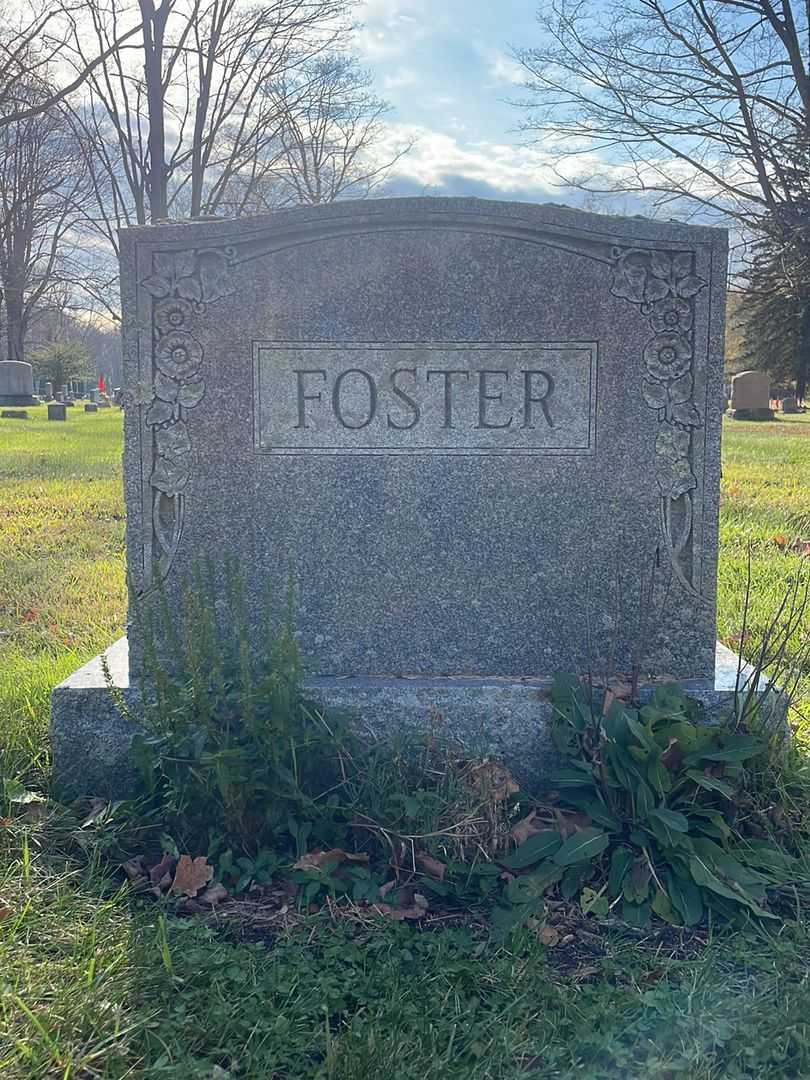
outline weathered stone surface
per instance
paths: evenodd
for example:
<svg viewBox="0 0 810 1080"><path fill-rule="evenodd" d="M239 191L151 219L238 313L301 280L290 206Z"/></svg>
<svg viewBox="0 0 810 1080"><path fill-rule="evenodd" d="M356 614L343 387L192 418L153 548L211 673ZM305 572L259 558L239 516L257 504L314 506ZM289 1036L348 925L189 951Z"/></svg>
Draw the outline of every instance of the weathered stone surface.
<svg viewBox="0 0 810 1080"><path fill-rule="evenodd" d="M565 208L456 199L403 199L340 204L277 213L273 217L135 228L121 236L127 394L126 457L129 568L138 589L146 593L161 581L174 608L195 557L234 552L249 573L251 612L257 635L269 576L280 599L290 572L297 590L301 644L327 677L543 677L560 668L585 669L597 656L689 678L712 676L726 237L720 230L587 214ZM131 649L137 667L142 645L132 624Z"/></svg>
<svg viewBox="0 0 810 1080"><path fill-rule="evenodd" d="M792 396L786 396L781 399L780 408L782 413L789 414L795 414L799 412L798 404L796 398Z"/></svg>
<svg viewBox="0 0 810 1080"><path fill-rule="evenodd" d="M27 411L20 409L5 409L0 412L0 418L5 419L25 420L29 419Z"/></svg>
<svg viewBox="0 0 810 1080"><path fill-rule="evenodd" d="M50 402L47 407L49 421L65 421L67 417L66 406L66 402Z"/></svg>
<svg viewBox="0 0 810 1080"><path fill-rule="evenodd" d="M553 716L550 679L500 679L495 677L427 678L349 678L311 678L306 687L309 698L319 707L339 709L349 716L360 735L393 743L409 735L417 736L439 720L443 732L469 746L471 753L490 754L503 759L526 790L542 790L544 775L559 762L550 737ZM100 657L95 658L53 691L51 730L56 785L63 797L90 795L121 798L135 791L136 772L131 753L131 742L138 728L121 715L106 684ZM684 690L703 705L710 720L719 720L731 711L738 682L738 657L718 642L715 679L684 681ZM130 683L126 638L122 638L105 652L113 685L135 717L139 716L140 694ZM775 729L784 724L786 699L761 686L761 719ZM743 689L753 676L751 667L742 664L739 686ZM638 687L642 701L650 696L658 683L646 682Z"/></svg>
<svg viewBox="0 0 810 1080"><path fill-rule="evenodd" d="M22 361L10 361L0 361L0 405L34 405L34 393L32 366Z"/></svg>

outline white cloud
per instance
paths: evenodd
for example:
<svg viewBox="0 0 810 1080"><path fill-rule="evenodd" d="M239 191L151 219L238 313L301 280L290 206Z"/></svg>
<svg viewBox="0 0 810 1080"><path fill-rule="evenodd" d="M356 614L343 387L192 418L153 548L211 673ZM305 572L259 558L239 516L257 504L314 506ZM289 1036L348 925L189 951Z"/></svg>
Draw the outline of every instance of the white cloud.
<svg viewBox="0 0 810 1080"><path fill-rule="evenodd" d="M476 47L486 67L487 74L494 84L507 85L521 85L525 81L526 73L522 66L514 59L499 49L480 45Z"/></svg>
<svg viewBox="0 0 810 1080"><path fill-rule="evenodd" d="M365 0L358 8L358 17L361 24L353 39L354 45L366 61L377 62L407 55L424 39L435 30L435 19L431 19L424 0Z"/></svg>
<svg viewBox="0 0 810 1080"><path fill-rule="evenodd" d="M415 85L419 80L418 74L415 70L405 67L399 67L392 72L384 76L382 80L382 85L385 92L409 86Z"/></svg>
<svg viewBox="0 0 810 1080"><path fill-rule="evenodd" d="M401 178L425 188L441 188L448 177L460 177L484 184L499 192L531 190L543 195L558 194L556 178L551 167L552 155L539 149L485 141L463 141L451 135L421 126L390 123L376 149L382 160L391 158L396 150L412 140L414 144L411 150L397 161L391 173L391 181Z"/></svg>

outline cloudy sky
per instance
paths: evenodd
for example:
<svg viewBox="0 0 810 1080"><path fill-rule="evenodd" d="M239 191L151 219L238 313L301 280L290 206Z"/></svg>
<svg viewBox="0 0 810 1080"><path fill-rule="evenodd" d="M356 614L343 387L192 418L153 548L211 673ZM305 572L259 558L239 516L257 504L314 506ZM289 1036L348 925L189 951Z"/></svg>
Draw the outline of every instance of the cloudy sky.
<svg viewBox="0 0 810 1080"><path fill-rule="evenodd" d="M527 46L537 41L536 0L365 0L359 10L364 26L356 40L364 64L372 71L378 93L395 107L388 126L388 146L415 138L415 147L394 167L389 194L467 195L524 200L580 201L558 188L548 155L536 146L527 145L527 137L516 130L523 114L507 101L521 96L521 68L510 58L510 46Z"/></svg>

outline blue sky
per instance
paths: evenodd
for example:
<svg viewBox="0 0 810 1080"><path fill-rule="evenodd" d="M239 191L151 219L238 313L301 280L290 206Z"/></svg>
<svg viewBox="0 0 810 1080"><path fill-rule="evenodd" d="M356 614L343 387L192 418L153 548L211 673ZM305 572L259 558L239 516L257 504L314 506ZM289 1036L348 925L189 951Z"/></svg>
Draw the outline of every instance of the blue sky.
<svg viewBox="0 0 810 1080"><path fill-rule="evenodd" d="M550 166L551 156L516 130L523 114L506 101L522 95L520 67L510 58L510 46L530 45L539 38L535 0L363 0L358 14L364 25L356 38L362 61L373 73L377 92L394 105L383 150L414 137L415 148L394 167L387 194L470 195L538 201L565 199ZM566 202L581 200L568 191Z"/></svg>

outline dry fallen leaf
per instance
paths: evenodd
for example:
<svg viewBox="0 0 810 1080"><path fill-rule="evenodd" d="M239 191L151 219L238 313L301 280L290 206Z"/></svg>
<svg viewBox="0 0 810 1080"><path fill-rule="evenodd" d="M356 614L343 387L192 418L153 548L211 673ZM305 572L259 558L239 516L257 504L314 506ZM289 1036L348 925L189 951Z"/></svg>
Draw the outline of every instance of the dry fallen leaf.
<svg viewBox="0 0 810 1080"><path fill-rule="evenodd" d="M554 815L559 833L565 839L577 832L592 826L593 822L591 818L583 812L568 812L564 813L558 809L554 809Z"/></svg>
<svg viewBox="0 0 810 1080"><path fill-rule="evenodd" d="M803 557L810 557L810 539L796 539L791 545L791 550Z"/></svg>
<svg viewBox="0 0 810 1080"><path fill-rule="evenodd" d="M12 909L9 907L0 905L0 921L1 921L8 917L12 913Z"/></svg>
<svg viewBox="0 0 810 1080"><path fill-rule="evenodd" d="M142 856L137 856L123 863L122 868L131 882L146 877L146 871L144 865Z"/></svg>
<svg viewBox="0 0 810 1080"><path fill-rule="evenodd" d="M678 738L670 738L667 746L661 755L660 762L670 771L675 771L680 768L682 757L682 752Z"/></svg>
<svg viewBox="0 0 810 1080"><path fill-rule="evenodd" d="M376 910L390 919L395 921L414 920L421 918L427 913L429 907L428 902L425 896L419 893L415 893L413 899L413 904L406 907L394 908L386 904L377 904L373 905Z"/></svg>
<svg viewBox="0 0 810 1080"><path fill-rule="evenodd" d="M162 886L166 876L169 876L169 883L171 883L171 876L175 870L176 861L174 857L167 852L160 861L150 870L149 875L150 881L153 886Z"/></svg>
<svg viewBox="0 0 810 1080"><path fill-rule="evenodd" d="M392 880L380 886L378 891L381 899L382 899L397 885L396 880Z"/></svg>
<svg viewBox="0 0 810 1080"><path fill-rule="evenodd" d="M785 548L787 543L786 538L783 534L779 534L775 536L774 535L773 540L774 543L782 552Z"/></svg>
<svg viewBox="0 0 810 1080"><path fill-rule="evenodd" d="M576 969L572 976L573 982L583 982L599 973L599 968L589 965L583 965Z"/></svg>
<svg viewBox="0 0 810 1080"><path fill-rule="evenodd" d="M551 948L557 945L560 940L560 935L558 930L550 926L543 926L538 933L538 940L544 945Z"/></svg>
<svg viewBox="0 0 810 1080"><path fill-rule="evenodd" d="M498 762L484 762L470 769L469 786L472 792L482 797L497 802L503 801L520 790L519 786L514 780L508 770Z"/></svg>
<svg viewBox="0 0 810 1080"><path fill-rule="evenodd" d="M521 845L532 836L544 830L543 826L536 823L537 813L533 809L528 816L522 819L514 825L510 833L511 836L517 846Z"/></svg>
<svg viewBox="0 0 810 1080"><path fill-rule="evenodd" d="M416 855L416 862L428 875L438 880L443 880L446 870L446 865L438 860L427 854L420 853Z"/></svg>
<svg viewBox="0 0 810 1080"><path fill-rule="evenodd" d="M210 887L206 889L199 898L200 902L212 905L216 905L229 898L229 893L221 883L213 883Z"/></svg>
<svg viewBox="0 0 810 1080"><path fill-rule="evenodd" d="M308 852L293 864L293 869L302 870L322 869L332 865L337 865L342 862L369 862L369 855L365 853L349 853L341 849L331 849L327 851L320 850Z"/></svg>
<svg viewBox="0 0 810 1080"><path fill-rule="evenodd" d="M205 855L193 859L187 855L181 855L178 861L174 877L169 892L183 893L190 897L194 897L212 880L214 873L213 867L208 863Z"/></svg>

